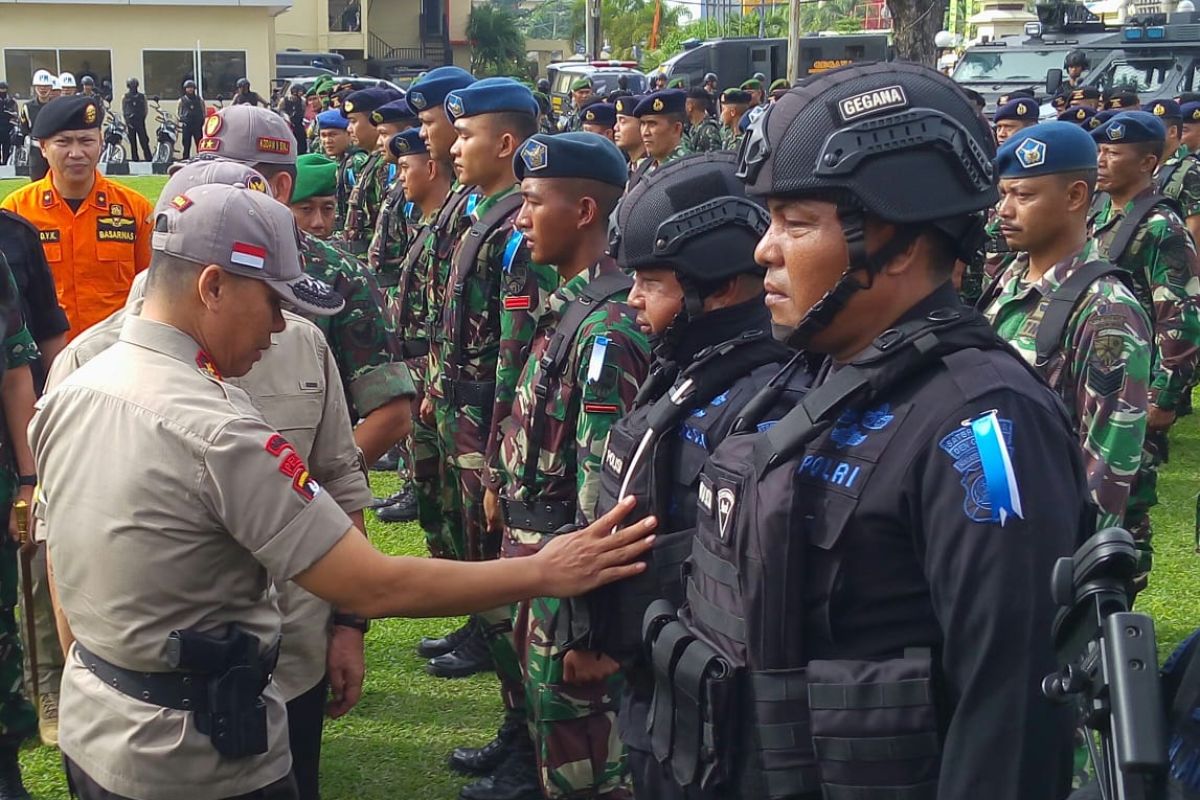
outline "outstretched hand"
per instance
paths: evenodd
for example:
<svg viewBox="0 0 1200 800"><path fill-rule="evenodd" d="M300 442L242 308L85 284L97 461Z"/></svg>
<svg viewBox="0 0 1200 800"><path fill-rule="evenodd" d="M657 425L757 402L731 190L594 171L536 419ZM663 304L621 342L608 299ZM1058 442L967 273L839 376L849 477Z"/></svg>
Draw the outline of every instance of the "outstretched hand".
<svg viewBox="0 0 1200 800"><path fill-rule="evenodd" d="M614 530L635 506L635 499L630 497L623 500L609 512L578 532L559 535L550 540L534 558L541 559L546 596L569 597L586 593L600 586L638 574L646 568L646 563L636 560L651 547L654 537L649 535L657 525L655 517L648 517L626 528Z"/></svg>

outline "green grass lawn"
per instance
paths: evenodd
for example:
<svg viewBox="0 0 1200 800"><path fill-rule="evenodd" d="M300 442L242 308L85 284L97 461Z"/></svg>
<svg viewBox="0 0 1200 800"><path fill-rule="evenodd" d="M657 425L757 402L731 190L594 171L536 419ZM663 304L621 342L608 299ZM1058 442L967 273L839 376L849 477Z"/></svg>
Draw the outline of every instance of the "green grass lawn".
<svg viewBox="0 0 1200 800"><path fill-rule="evenodd" d="M113 177L118 182L130 186L150 198L152 202L156 200L167 180L166 176L156 176L124 177ZM27 179L10 179L0 180L0 199L27 183Z"/></svg>
<svg viewBox="0 0 1200 800"><path fill-rule="evenodd" d="M466 781L450 773L444 766L445 756L455 745L486 742L499 723L500 703L495 679L483 675L453 682L428 677L413 649L420 636L446 632L459 624L457 620L385 620L374 623L367 639L367 674L362 702L345 718L326 724L322 764L323 797L327 800L451 800ZM1182 419L1171 436L1172 458L1160 478L1160 504L1154 513L1156 558L1149 591L1139 599L1138 607L1156 618L1160 653L1166 653L1200 622L1200 583L1195 576L1200 560L1195 551L1196 492L1200 487L1200 416ZM62 800L68 798L57 749L38 746L27 749L22 757L27 785L36 798ZM415 524L383 525L367 512L368 535L378 548L392 554L425 555L423 535ZM154 200L165 182L165 177L119 178ZM371 473L376 495L396 491L396 476ZM24 182L0 181L0 198Z"/></svg>

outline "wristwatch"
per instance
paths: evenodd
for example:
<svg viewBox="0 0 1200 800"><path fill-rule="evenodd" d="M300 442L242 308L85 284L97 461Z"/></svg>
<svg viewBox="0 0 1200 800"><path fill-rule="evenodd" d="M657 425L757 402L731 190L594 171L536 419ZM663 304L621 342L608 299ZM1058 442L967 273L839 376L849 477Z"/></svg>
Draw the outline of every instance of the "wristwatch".
<svg viewBox="0 0 1200 800"><path fill-rule="evenodd" d="M370 621L363 617L345 613L335 613L333 616L333 624L336 626L348 627L358 630L364 634L368 632L370 627Z"/></svg>
<svg viewBox="0 0 1200 800"><path fill-rule="evenodd" d="M19 485L22 486L36 487L38 484L38 476L35 474L31 474L27 475L19 475Z"/></svg>

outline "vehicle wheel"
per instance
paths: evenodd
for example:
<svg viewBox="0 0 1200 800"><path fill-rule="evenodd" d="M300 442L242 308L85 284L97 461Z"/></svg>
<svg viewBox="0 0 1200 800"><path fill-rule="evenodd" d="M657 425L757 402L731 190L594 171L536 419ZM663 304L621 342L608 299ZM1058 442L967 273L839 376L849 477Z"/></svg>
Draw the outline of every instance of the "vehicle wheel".
<svg viewBox="0 0 1200 800"><path fill-rule="evenodd" d="M171 154L171 149L169 145L165 143L160 143L157 148L152 162L156 164L165 164L169 163Z"/></svg>
<svg viewBox="0 0 1200 800"><path fill-rule="evenodd" d="M114 145L110 154L109 163L120 164L125 163L126 159L126 154L124 149L122 146Z"/></svg>

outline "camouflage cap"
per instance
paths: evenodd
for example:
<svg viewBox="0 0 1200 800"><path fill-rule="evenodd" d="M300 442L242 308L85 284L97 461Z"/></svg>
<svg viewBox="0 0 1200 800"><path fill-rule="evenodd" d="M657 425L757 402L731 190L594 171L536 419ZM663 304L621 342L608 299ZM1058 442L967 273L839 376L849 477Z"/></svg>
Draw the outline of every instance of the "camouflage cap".
<svg viewBox="0 0 1200 800"><path fill-rule="evenodd" d="M305 312L325 316L337 313L345 305L342 297L328 284L308 276L302 270L299 249L299 233L290 209L267 195L239 186L208 184L194 187L170 199L166 208L155 216L152 248L182 260L203 265L215 265L233 274L265 282L286 302Z"/></svg>
<svg viewBox="0 0 1200 800"><path fill-rule="evenodd" d="M296 158L296 144L289 124L279 115L264 108L244 104L224 107L205 119L203 130L204 135L198 146L198 152L245 164L267 164L294 165Z"/></svg>

